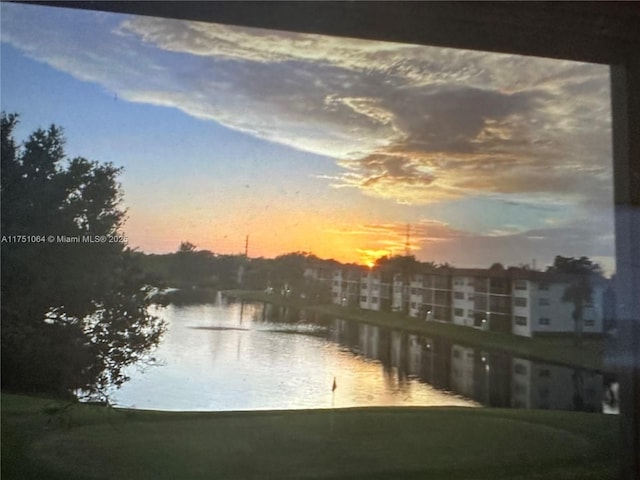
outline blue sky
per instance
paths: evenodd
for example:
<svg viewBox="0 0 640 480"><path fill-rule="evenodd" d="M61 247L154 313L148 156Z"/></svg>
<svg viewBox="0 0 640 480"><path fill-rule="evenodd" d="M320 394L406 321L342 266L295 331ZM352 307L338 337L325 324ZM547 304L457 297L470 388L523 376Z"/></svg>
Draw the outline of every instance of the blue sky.
<svg viewBox="0 0 640 480"><path fill-rule="evenodd" d="M614 263L608 67L565 61L271 31L181 21L2 3L2 110L21 114L20 139L36 128L55 123L65 128L68 153L123 166L122 181L129 218L124 228L132 246L148 252L173 252L184 239L221 254L242 252L246 233L250 235L250 255L268 257L291 251L307 251L344 261L366 262L381 254L403 254L407 228L410 224L412 253L420 259L465 266L487 266L496 261L511 265L533 262L542 267L552 262L554 255L590 256L611 271Z"/></svg>

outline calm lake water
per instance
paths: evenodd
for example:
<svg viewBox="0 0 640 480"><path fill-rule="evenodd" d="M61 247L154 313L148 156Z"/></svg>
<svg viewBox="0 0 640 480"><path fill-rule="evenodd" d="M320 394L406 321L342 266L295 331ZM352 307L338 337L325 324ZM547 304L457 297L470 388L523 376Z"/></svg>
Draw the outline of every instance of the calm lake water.
<svg viewBox="0 0 640 480"><path fill-rule="evenodd" d="M181 306L171 305L156 312L168 322L168 332L155 354L157 361L155 365L130 369L131 380L113 395L115 405L141 409L211 411L321 408L367 406L490 406L604 411L610 390L607 380L598 373L543 364L463 346L440 340L338 319L305 318L304 312L282 309L255 303L221 302L217 304ZM337 388L332 392L334 377Z"/></svg>

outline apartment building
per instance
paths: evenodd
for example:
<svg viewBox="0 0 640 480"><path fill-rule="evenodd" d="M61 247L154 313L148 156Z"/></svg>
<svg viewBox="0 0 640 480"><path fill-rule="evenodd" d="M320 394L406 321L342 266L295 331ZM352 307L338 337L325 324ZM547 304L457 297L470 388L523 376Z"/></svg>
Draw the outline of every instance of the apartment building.
<svg viewBox="0 0 640 480"><path fill-rule="evenodd" d="M344 306L360 306L360 285L361 275L364 268L357 266L345 266L340 268L334 268L332 272L331 287L332 303Z"/></svg>
<svg viewBox="0 0 640 480"><path fill-rule="evenodd" d="M363 309L402 312L424 321L450 322L458 325L528 337L539 335L575 332L574 305L564 299L568 287L578 280L575 276L513 268L505 269L499 266L489 269L438 268L422 264L420 271L409 274L355 266L334 267L330 275L326 272L317 276L324 281L330 276L331 282L332 300L334 304L357 306ZM605 312L612 309L607 303L608 280L595 276L591 281L592 291L592 302L584 306L582 330L583 334L599 334L603 332L606 321Z"/></svg>
<svg viewBox="0 0 640 480"><path fill-rule="evenodd" d="M390 311L392 302L392 284L389 280L389 276L379 269L364 269L361 271L360 286L360 308L379 311Z"/></svg>
<svg viewBox="0 0 640 480"><path fill-rule="evenodd" d="M450 322L459 325L529 337L547 333L571 333L575 331L575 322L573 318L574 306L571 302L563 300L566 290L577 279L573 276L517 269L432 269L428 272L413 274L407 291L399 290L400 282L397 276L394 282L394 306L402 305L403 299L408 297L408 315L428 321ZM594 277L591 283L593 291L591 303L584 306L582 327L585 334L597 334L603 332L607 285L605 280Z"/></svg>
<svg viewBox="0 0 640 480"><path fill-rule="evenodd" d="M513 313L513 321L512 334L530 337L536 335L555 333L575 333L576 325L573 317L574 309L573 303L564 300L565 293L576 279L572 276L528 271L526 275L519 274L512 283ZM598 334L604 331L604 316L607 286L607 282L595 277L591 280L592 294L592 303L584 305L582 331L586 334Z"/></svg>

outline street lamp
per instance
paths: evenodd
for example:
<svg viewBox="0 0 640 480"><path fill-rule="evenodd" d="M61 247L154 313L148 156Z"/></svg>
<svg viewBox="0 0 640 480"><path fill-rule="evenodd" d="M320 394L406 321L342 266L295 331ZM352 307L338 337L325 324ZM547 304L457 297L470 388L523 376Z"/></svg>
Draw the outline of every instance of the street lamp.
<svg viewBox="0 0 640 480"><path fill-rule="evenodd" d="M489 330L490 328L490 312L486 312L487 315L485 316L488 318L483 318L481 328L484 330Z"/></svg>

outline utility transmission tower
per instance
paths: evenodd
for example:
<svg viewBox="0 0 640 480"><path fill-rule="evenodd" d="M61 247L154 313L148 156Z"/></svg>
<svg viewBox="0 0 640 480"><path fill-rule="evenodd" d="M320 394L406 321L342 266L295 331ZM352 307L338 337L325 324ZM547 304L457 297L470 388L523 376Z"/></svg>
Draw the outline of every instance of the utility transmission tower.
<svg viewBox="0 0 640 480"><path fill-rule="evenodd" d="M410 233L410 224L407 224L406 227L405 251L405 256L409 257L411 252Z"/></svg>

